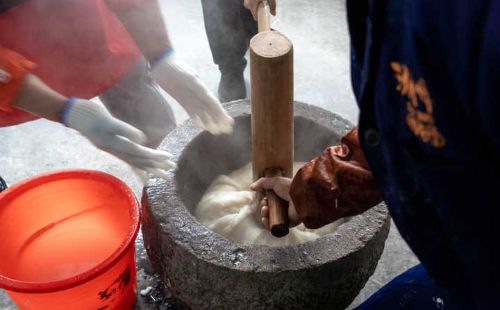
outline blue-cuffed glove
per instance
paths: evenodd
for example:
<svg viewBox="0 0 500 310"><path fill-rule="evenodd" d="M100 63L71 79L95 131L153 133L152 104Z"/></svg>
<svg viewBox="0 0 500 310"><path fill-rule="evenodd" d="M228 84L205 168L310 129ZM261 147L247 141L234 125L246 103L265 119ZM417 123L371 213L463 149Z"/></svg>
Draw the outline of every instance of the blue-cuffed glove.
<svg viewBox="0 0 500 310"><path fill-rule="evenodd" d="M151 173L159 177L166 177L166 170L176 168L176 164L171 161L171 154L163 151L150 149L141 145L147 142L147 138L142 131L128 124L113 117L103 105L99 103L87 100L75 98L70 98L67 102L61 114L61 122L67 126L77 130L90 140L95 146L123 160L133 166Z"/></svg>
<svg viewBox="0 0 500 310"><path fill-rule="evenodd" d="M163 53L160 57L151 64L151 74L158 84L184 108L194 123L201 128L207 130L213 134L228 133L232 132L234 121L226 112L216 97L206 88L193 69L182 61L176 58L174 51L170 48Z"/></svg>

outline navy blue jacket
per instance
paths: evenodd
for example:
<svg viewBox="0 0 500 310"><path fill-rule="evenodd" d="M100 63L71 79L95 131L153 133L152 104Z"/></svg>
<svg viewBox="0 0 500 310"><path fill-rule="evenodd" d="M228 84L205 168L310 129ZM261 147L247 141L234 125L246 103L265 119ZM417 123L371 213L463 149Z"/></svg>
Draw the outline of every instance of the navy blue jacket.
<svg viewBox="0 0 500 310"><path fill-rule="evenodd" d="M446 287L458 298L463 300L464 308L493 309L500 294L500 265L494 251L499 243L500 213L500 122L496 120L500 115L500 1L454 0L445 1L429 0L347 0L348 16L352 47L352 84L360 109L359 131L360 143L379 187L401 234L425 267L436 284Z"/></svg>

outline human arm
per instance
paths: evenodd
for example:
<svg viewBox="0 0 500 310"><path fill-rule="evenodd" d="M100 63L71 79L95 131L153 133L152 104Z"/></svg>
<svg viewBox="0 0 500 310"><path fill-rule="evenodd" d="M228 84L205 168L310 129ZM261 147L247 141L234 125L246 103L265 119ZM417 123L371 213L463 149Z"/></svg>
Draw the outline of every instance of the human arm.
<svg viewBox="0 0 500 310"><path fill-rule="evenodd" d="M58 121L60 116L60 111L62 110L67 98L56 92L49 87L34 75L30 73L37 65L21 55L0 45L0 109L6 111L11 111L13 106L18 108L47 119L54 121Z"/></svg>
<svg viewBox="0 0 500 310"><path fill-rule="evenodd" d="M183 107L196 125L209 131L213 134L231 133L234 121L225 111L218 100L203 83L199 78L197 74L189 65L178 59L172 48L158 2L154 0L105 0L108 6L118 17L138 47L151 65L151 73L157 83Z"/></svg>
<svg viewBox="0 0 500 310"><path fill-rule="evenodd" d="M31 113L38 116L52 121L59 122L61 112L65 105L67 98L53 90L40 80L39 78L32 74L27 73L20 88L13 100L13 106L20 109Z"/></svg>
<svg viewBox="0 0 500 310"><path fill-rule="evenodd" d="M301 168L292 181L277 179L273 181L266 181L260 179L250 187L255 190L272 189L282 198L291 202L289 209L289 217L294 218L291 212L295 211L301 221L309 228L319 228L340 218L359 214L378 204L382 200L359 144L357 127L342 138L341 145L328 148L319 156ZM266 210L262 210L263 215L266 215ZM284 194L288 188L288 195Z"/></svg>
<svg viewBox="0 0 500 310"><path fill-rule="evenodd" d="M261 0L244 0L244 6L251 11L253 16L256 21L257 19L257 12L259 3L263 1ZM276 16L276 0L268 0L269 5L270 7L270 11L272 15Z"/></svg>
<svg viewBox="0 0 500 310"><path fill-rule="evenodd" d="M108 7L113 11L132 38L141 52L148 61L152 63L166 50L173 47L169 38L158 1L154 0L104 0Z"/></svg>
<svg viewBox="0 0 500 310"><path fill-rule="evenodd" d="M143 133L139 130L111 116L104 106L92 101L74 98L69 99L53 90L37 77L29 72L35 65L13 51L0 47L0 67L2 71L0 85L0 109L8 112L14 107L53 121L61 122L69 127L77 130L85 136L96 146L116 156L132 165L161 177L165 176L164 170L175 167L174 163L170 162L170 154L162 151L152 150L141 145L146 139Z"/></svg>

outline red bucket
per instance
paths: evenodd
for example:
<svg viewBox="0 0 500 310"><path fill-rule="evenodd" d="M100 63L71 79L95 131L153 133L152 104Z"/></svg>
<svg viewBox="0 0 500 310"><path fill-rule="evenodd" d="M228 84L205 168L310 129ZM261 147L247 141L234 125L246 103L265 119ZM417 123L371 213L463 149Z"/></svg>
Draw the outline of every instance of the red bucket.
<svg viewBox="0 0 500 310"><path fill-rule="evenodd" d="M117 178L102 172L77 169L50 172L35 176L14 185L0 194L0 287L4 289L20 309L108 310L115 309L123 310L133 308L137 294L134 241L137 235L140 224L140 214L138 201L130 188Z"/></svg>

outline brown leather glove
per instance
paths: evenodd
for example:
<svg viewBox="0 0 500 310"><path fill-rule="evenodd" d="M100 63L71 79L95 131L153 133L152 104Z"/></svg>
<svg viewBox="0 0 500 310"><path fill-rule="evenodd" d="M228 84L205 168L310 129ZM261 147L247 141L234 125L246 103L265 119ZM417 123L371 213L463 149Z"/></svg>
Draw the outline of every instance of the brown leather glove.
<svg viewBox="0 0 500 310"><path fill-rule="evenodd" d="M319 156L301 168L294 178L289 193L300 218L308 228L318 228L343 217L357 215L380 203L382 199L362 151L358 139L358 127L356 127L342 138L341 145L328 148Z"/></svg>

